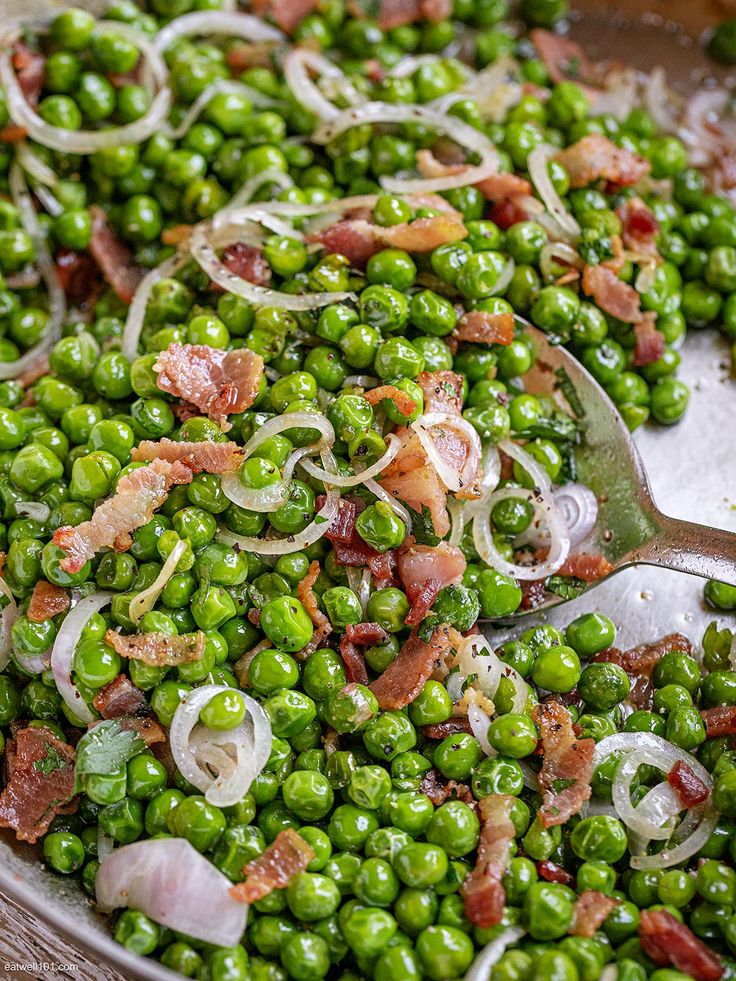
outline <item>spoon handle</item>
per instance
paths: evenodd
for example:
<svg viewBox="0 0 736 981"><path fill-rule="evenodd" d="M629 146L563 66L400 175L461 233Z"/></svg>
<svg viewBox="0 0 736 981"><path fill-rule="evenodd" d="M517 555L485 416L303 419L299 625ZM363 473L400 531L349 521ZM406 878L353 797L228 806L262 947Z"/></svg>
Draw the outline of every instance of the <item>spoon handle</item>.
<svg viewBox="0 0 736 981"><path fill-rule="evenodd" d="M659 531L633 555L627 556L628 564L644 563L682 571L702 577L720 580L736 586L736 533L658 514L657 519Z"/></svg>

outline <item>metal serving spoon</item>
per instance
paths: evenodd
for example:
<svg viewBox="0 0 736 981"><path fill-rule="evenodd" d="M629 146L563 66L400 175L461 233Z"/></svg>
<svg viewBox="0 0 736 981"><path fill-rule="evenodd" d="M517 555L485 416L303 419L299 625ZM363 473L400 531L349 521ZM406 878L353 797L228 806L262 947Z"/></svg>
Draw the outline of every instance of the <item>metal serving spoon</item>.
<svg viewBox="0 0 736 981"><path fill-rule="evenodd" d="M579 482L593 490L599 504L597 522L592 532L573 551L602 554L613 566L609 575L589 585L589 590L624 569L638 564L651 565L736 584L736 533L671 517L661 512L654 502L644 465L631 436L616 408L602 388L576 358L562 347L551 345L546 335L521 318L517 318L532 343L537 358L535 366L525 377L528 390L536 394L563 396L559 377L565 377L575 392L582 439L576 453ZM532 611L519 611L513 619L550 608L567 600L549 593L544 602ZM672 441L672 479L676 480L677 448Z"/></svg>

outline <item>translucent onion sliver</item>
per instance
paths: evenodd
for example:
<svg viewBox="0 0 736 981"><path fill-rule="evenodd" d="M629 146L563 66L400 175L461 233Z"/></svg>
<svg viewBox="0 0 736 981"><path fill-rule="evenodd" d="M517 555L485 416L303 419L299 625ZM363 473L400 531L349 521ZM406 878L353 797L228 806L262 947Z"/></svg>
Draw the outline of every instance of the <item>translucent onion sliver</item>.
<svg viewBox="0 0 736 981"><path fill-rule="evenodd" d="M9 662L12 650L12 640L11 629L18 615L18 610L15 598L4 578L0 576L0 591L7 600L7 602L0 611L0 671L4 670Z"/></svg>
<svg viewBox="0 0 736 981"><path fill-rule="evenodd" d="M493 969L509 946L516 943L524 936L525 932L521 927L510 927L500 933L483 948L474 960L465 976L465 981L487 981L492 975Z"/></svg>
<svg viewBox="0 0 736 981"><path fill-rule="evenodd" d="M83 629L91 616L111 603L113 594L109 592L95 592L79 601L67 615L58 631L51 653L51 667L57 688L67 706L76 718L87 725L97 718L82 697L71 677L75 650Z"/></svg>
<svg viewBox="0 0 736 981"><path fill-rule="evenodd" d="M159 596L174 573L179 562L186 550L187 544L184 540L180 540L176 544L162 566L155 580L147 587L132 598L129 608L129 618L136 626L142 617L153 608Z"/></svg>
<svg viewBox="0 0 736 981"><path fill-rule="evenodd" d="M536 147L529 154L527 163L530 177L542 201L568 239L576 242L581 232L580 226L575 218L566 209L553 183L548 170L548 163L557 151L553 146L543 144Z"/></svg>
<svg viewBox="0 0 736 981"><path fill-rule="evenodd" d="M312 460L306 459L301 461L300 465L309 475L325 482L329 482L333 486L342 488L351 487L363 483L368 479L376 477L391 463L398 453L401 446L399 439L393 434L388 434L387 439L387 448L385 453L376 461L364 470L352 475L335 475L317 466Z"/></svg>

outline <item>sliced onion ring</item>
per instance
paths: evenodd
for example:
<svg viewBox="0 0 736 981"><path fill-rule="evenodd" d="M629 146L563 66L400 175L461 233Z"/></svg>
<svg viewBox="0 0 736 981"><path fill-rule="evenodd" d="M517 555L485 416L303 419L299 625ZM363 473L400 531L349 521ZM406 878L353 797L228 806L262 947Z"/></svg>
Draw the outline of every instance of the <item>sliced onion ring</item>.
<svg viewBox="0 0 736 981"><path fill-rule="evenodd" d="M548 170L548 163L557 151L553 146L543 144L534 148L529 154L527 164L530 177L539 195L547 210L553 217L567 238L574 242L579 238L581 230L577 221L565 207L553 183Z"/></svg>
<svg viewBox="0 0 736 981"><path fill-rule="evenodd" d="M401 446L399 439L393 434L388 434L386 451L378 460L361 472L350 475L334 475L319 467L310 459L301 460L300 466L311 476L339 488L353 487L379 475L395 458Z"/></svg>
<svg viewBox="0 0 736 981"><path fill-rule="evenodd" d="M111 603L113 594L108 592L95 592L79 601L67 615L58 631L51 653L51 667L57 688L68 708L82 723L87 724L95 720L96 716L85 702L71 677L75 650L83 629L91 616Z"/></svg>
<svg viewBox="0 0 736 981"><path fill-rule="evenodd" d="M133 597L129 606L129 619L137 626L142 617L153 608L158 598L169 580L174 574L179 561L186 551L187 544L184 540L180 540L176 544L167 558L153 583Z"/></svg>
<svg viewBox="0 0 736 981"><path fill-rule="evenodd" d="M411 509L406 507L389 493L379 482L372 478L365 478L363 482L365 487L379 499L389 506L405 525L407 530L407 534L411 533L413 522L411 515Z"/></svg>
<svg viewBox="0 0 736 981"><path fill-rule="evenodd" d="M244 693L240 692L247 710L246 720L234 729L222 731L210 730L199 722L200 712L216 695L233 691L226 686L204 685L186 694L176 710L170 728L170 743L173 757L180 772L194 786L202 792L209 803L222 807L237 804L248 791L252 782L265 766L271 751L272 736L269 718L259 703ZM226 758L231 762L229 767L217 765L219 773L214 777L205 765ZM209 749L212 745L218 749L208 759Z"/></svg>
<svg viewBox="0 0 736 981"><path fill-rule="evenodd" d="M138 841L116 849L101 862L96 877L96 896L99 909L108 912L121 906L139 910L161 925L210 944L231 947L240 942L246 925L248 905L237 901L230 895L232 883L220 870L185 839L168 837Z"/></svg>
<svg viewBox="0 0 736 981"><path fill-rule="evenodd" d="M459 119L419 105L395 105L382 102L368 102L363 105L345 110L336 118L323 123L312 136L313 142L325 145L350 128L365 124L421 124L451 139L470 152L476 153L482 158L478 166L469 166L462 172L429 179L404 179L393 177L381 177L381 185L391 193L422 193L443 191L478 183L498 172L499 159L496 149L486 135Z"/></svg>
<svg viewBox="0 0 736 981"><path fill-rule="evenodd" d="M556 505L561 511L567 525L571 546L575 546L584 541L595 527L598 516L598 502L596 496L587 486L577 483L568 483L556 489L553 494Z"/></svg>
<svg viewBox="0 0 736 981"><path fill-rule="evenodd" d="M310 77L310 70L322 77L334 79L346 79L344 72L335 64L319 53L310 49L296 47L289 50L284 59L284 77L296 101L308 109L321 120L331 120L340 116L340 111L320 90Z"/></svg>
<svg viewBox="0 0 736 981"><path fill-rule="evenodd" d="M462 417L451 413L433 412L421 415L410 425L417 435L430 461L447 490L455 492L465 489L474 480L480 462L482 450L480 438L472 424ZM450 430L460 435L467 445L467 454L462 470L458 473L452 464L443 457L441 444L437 446L433 433L435 426L440 433Z"/></svg>
<svg viewBox="0 0 736 981"><path fill-rule="evenodd" d="M165 260L147 273L138 285L129 308L121 341L121 350L125 357L132 362L137 357L139 341L144 324L147 306L153 289L157 283L166 278L172 277L190 261L189 253L177 252Z"/></svg>
<svg viewBox="0 0 736 981"><path fill-rule="evenodd" d="M15 598L4 578L0 576L0 591L7 600L7 602L0 611L0 671L4 670L9 662L12 650L12 637L11 633L12 627L18 615L18 610Z"/></svg>
<svg viewBox="0 0 736 981"><path fill-rule="evenodd" d="M499 441L498 448L515 461L525 470L534 481L535 487L547 493L551 491L552 484L546 469L524 448L509 438Z"/></svg>
<svg viewBox="0 0 736 981"><path fill-rule="evenodd" d="M285 36L278 30L259 18L239 12L235 13L220 11L203 11L185 14L175 18L155 35L152 43L157 52L164 53L174 41L184 37L200 36L205 37L229 35L253 42L266 41L281 42Z"/></svg>
<svg viewBox="0 0 736 981"><path fill-rule="evenodd" d="M184 115L175 127L167 121L162 128L163 133L171 139L178 140L186 135L209 103L217 94L242 94L255 103L265 107L279 105L274 100L270 99L243 83L233 79L219 79L209 85L204 90L189 107Z"/></svg>

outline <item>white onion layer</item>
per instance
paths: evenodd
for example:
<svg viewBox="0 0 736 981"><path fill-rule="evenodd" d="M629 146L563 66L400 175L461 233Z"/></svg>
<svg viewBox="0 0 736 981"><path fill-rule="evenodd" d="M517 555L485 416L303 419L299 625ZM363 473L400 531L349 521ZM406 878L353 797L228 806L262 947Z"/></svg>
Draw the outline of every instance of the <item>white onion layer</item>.
<svg viewBox="0 0 736 981"><path fill-rule="evenodd" d="M475 958L465 977L465 981L489 981L493 973L493 969L509 946L516 943L524 936L525 932L521 927L510 927L503 931L486 945Z"/></svg>
<svg viewBox="0 0 736 981"><path fill-rule="evenodd" d="M11 632L13 624L17 618L18 612L16 600L4 578L0 577L0 591L7 600L0 613L0 671L4 670L9 662L12 650L12 637Z"/></svg>
<svg viewBox="0 0 736 981"><path fill-rule="evenodd" d="M121 350L125 357L132 362L137 356L140 337L145 321L146 312L152 291L156 284L163 279L172 277L186 265L190 260L189 254L184 252L176 252L146 274L138 285L127 313L126 321L121 341Z"/></svg>
<svg viewBox="0 0 736 981"><path fill-rule="evenodd" d="M596 496L587 486L577 483L568 483L555 490L553 496L555 503L561 512L567 525L571 546L575 546L585 540L595 527L598 516L598 502Z"/></svg>
<svg viewBox="0 0 736 981"><path fill-rule="evenodd" d="M185 14L174 19L157 33L153 40L153 46L157 52L164 53L174 41L184 37L201 36L209 37L218 35L236 37L252 42L267 41L280 42L285 36L278 30L259 18L247 14L221 11L203 11Z"/></svg>
<svg viewBox="0 0 736 981"><path fill-rule="evenodd" d="M482 448L479 436L472 424L462 417L451 413L431 412L419 416L411 425L435 470L448 491L456 492L467 488L477 473L481 457ZM457 433L467 446L466 458L461 471L457 471L452 462L447 461L443 455L442 439L448 430Z"/></svg>
<svg viewBox="0 0 736 981"><path fill-rule="evenodd" d="M230 806L239 802L248 791L252 782L265 766L271 752L272 736L269 719L261 705L243 692L239 693L245 703L247 712L245 720L238 727L223 731L213 731L199 722L200 712L217 694L233 692L226 686L206 685L195 689L185 695L174 714L169 735L173 758L183 776L203 793L207 802L220 807Z"/></svg>
<svg viewBox="0 0 736 981"><path fill-rule="evenodd" d="M164 588L175 572L179 561L186 551L187 544L184 540L180 540L176 544L164 563L155 580L146 588L133 597L129 606L129 618L137 626L143 616L152 609Z"/></svg>
<svg viewBox="0 0 736 981"><path fill-rule="evenodd" d="M575 242L580 235L581 230L577 221L565 207L560 196L556 190L549 173L548 166L550 160L557 151L555 147L545 144L536 147L530 152L527 162L530 177L545 207L555 220L567 238Z"/></svg>
<svg viewBox="0 0 736 981"><path fill-rule="evenodd" d="M113 594L108 592L96 592L80 600L67 615L58 631L51 653L51 667L56 685L65 703L75 717L85 724L92 722L96 717L82 697L71 677L75 650L83 629L91 617L110 603Z"/></svg>

